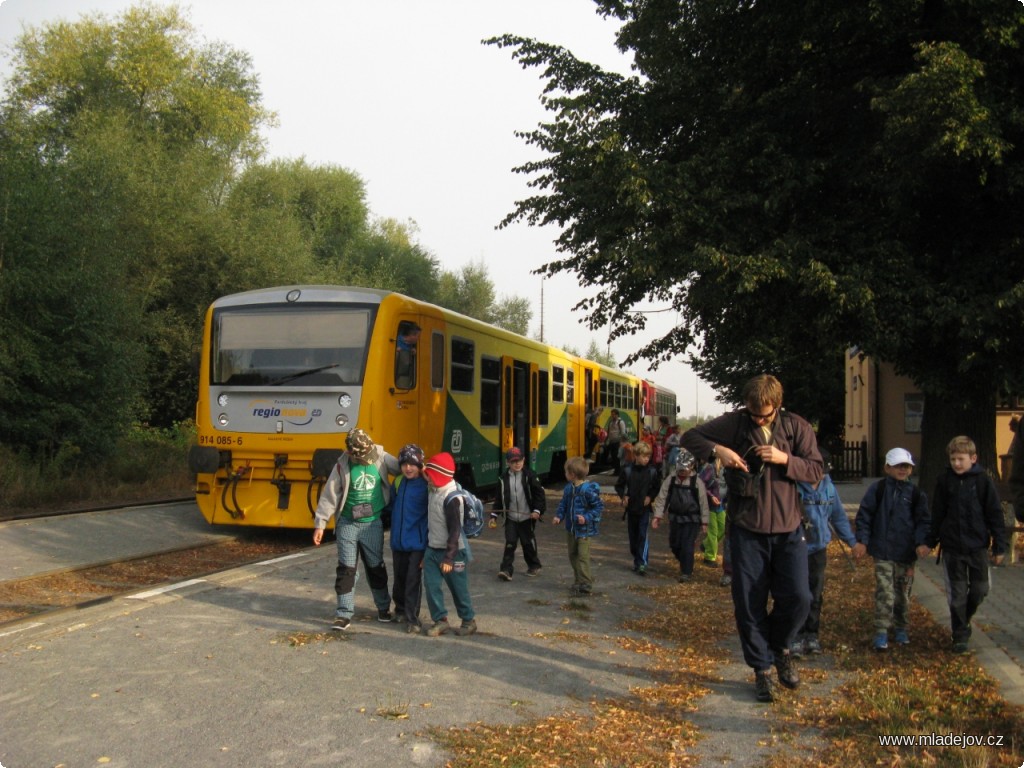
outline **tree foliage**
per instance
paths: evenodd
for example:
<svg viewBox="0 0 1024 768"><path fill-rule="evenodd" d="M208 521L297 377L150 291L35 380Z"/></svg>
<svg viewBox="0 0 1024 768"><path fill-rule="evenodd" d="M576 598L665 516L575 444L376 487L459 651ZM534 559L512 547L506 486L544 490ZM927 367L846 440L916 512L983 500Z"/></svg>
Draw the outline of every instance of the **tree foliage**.
<svg viewBox="0 0 1024 768"><path fill-rule="evenodd" d="M581 303L594 329L610 323L612 339L641 332L645 316L617 310L645 299L672 305L684 318L680 328L638 347L631 359L663 360L695 348L694 365L716 388L733 394L748 375L766 370L781 376L790 407L815 419L842 407L837 385L844 347L854 344L913 378L926 396L925 440L969 428L990 455L994 448L992 408L997 391L1024 391L1024 248L1024 219L1012 213L1021 207L1024 113L1019 108L1024 77L1024 6L989 0L897 0L883 4L722 2L718 0L598 0L597 12L621 22L617 46L633 56L636 74L624 77L579 60L564 48L506 34L489 42L509 49L524 67L542 67L547 80L544 101L553 118L521 136L545 156L520 168L536 193L519 202L507 220L560 226L559 259L545 266L546 273L575 272L583 285L606 287Z"/></svg>

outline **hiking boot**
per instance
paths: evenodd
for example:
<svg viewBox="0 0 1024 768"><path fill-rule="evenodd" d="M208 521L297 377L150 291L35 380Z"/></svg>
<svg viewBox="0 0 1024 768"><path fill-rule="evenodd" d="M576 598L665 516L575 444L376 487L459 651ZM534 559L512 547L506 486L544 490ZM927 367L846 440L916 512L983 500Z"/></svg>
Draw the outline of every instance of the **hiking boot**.
<svg viewBox="0 0 1024 768"><path fill-rule="evenodd" d="M384 623L389 623L394 621L394 617L392 613L387 609L378 609L378 621Z"/></svg>
<svg viewBox="0 0 1024 768"><path fill-rule="evenodd" d="M436 622L426 630L425 635L432 637L436 637L447 633L450 631L450 627L446 617Z"/></svg>
<svg viewBox="0 0 1024 768"><path fill-rule="evenodd" d="M953 641L952 646L952 653L959 655L967 654L969 650L968 641L965 639L958 639Z"/></svg>
<svg viewBox="0 0 1024 768"><path fill-rule="evenodd" d="M755 676L755 691L757 701L768 703L775 701L768 669L763 671L756 671Z"/></svg>
<svg viewBox="0 0 1024 768"><path fill-rule="evenodd" d="M804 640L803 645L805 654L821 654L823 651L822 647L817 636L813 635L809 635Z"/></svg>
<svg viewBox="0 0 1024 768"><path fill-rule="evenodd" d="M909 645L910 641L908 633L906 629L898 629L894 631L894 636L893 638L894 642L900 645Z"/></svg>
<svg viewBox="0 0 1024 768"><path fill-rule="evenodd" d="M775 655L775 663L780 683L787 688L792 689L798 688L800 684L799 676L789 653L779 653Z"/></svg>
<svg viewBox="0 0 1024 768"><path fill-rule="evenodd" d="M732 580L731 575L723 575L720 580L719 585L723 587L731 586Z"/></svg>
<svg viewBox="0 0 1024 768"><path fill-rule="evenodd" d="M332 630L337 631L346 631L349 627L351 622L349 618L343 617L336 617L331 626Z"/></svg>
<svg viewBox="0 0 1024 768"><path fill-rule="evenodd" d="M537 566L528 569L526 573L527 576L536 576L540 573L542 566Z"/></svg>
<svg viewBox="0 0 1024 768"><path fill-rule="evenodd" d="M503 581L512 581L512 574L508 572L504 571L498 571L498 578Z"/></svg>
<svg viewBox="0 0 1024 768"><path fill-rule="evenodd" d="M799 658L803 656L806 649L805 640L802 638L796 638L789 648L789 655L793 658Z"/></svg>
<svg viewBox="0 0 1024 768"><path fill-rule="evenodd" d="M692 576L688 574L680 574L677 580L678 583L686 583L691 581Z"/></svg>
<svg viewBox="0 0 1024 768"><path fill-rule="evenodd" d="M459 636L466 636L474 634L477 630L477 625L474 618L469 620L463 620L460 627L454 631Z"/></svg>
<svg viewBox="0 0 1024 768"><path fill-rule="evenodd" d="M886 632L878 632L874 638L872 646L875 651L884 651L888 649L888 638Z"/></svg>

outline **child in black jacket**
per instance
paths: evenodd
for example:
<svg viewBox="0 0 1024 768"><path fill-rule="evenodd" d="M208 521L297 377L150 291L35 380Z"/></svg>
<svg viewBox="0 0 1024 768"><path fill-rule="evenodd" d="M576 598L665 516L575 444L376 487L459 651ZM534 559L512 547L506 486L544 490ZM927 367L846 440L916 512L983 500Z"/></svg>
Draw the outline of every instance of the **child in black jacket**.
<svg viewBox="0 0 1024 768"><path fill-rule="evenodd" d="M947 597L950 610L953 653L966 653L971 632L971 619L988 593L990 579L988 550L991 545L992 561L996 566L1002 563L1007 543L1005 525L1000 500L994 482L977 462L976 445L968 436L957 436L947 445L950 465L937 481L932 506L931 529L925 543L930 547L940 546L948 584Z"/></svg>
<svg viewBox="0 0 1024 768"><path fill-rule="evenodd" d="M648 561L648 532L652 511L652 502L659 493L661 480L660 471L650 464L652 453L651 445L639 440L634 447L634 463L630 466L624 467L614 488L624 504L630 548L634 566L633 570L640 576L646 576Z"/></svg>

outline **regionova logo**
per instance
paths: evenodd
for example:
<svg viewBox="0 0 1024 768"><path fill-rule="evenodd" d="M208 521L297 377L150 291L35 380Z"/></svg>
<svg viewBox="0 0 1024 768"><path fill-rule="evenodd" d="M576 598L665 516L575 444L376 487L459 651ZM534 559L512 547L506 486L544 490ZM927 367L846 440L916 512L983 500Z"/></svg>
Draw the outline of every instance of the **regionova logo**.
<svg viewBox="0 0 1024 768"><path fill-rule="evenodd" d="M255 418L268 420L273 419L281 419L295 426L304 426L310 424L313 419L322 415L322 410L318 408L310 409L306 401L290 399L283 400L253 399L248 404L250 415Z"/></svg>

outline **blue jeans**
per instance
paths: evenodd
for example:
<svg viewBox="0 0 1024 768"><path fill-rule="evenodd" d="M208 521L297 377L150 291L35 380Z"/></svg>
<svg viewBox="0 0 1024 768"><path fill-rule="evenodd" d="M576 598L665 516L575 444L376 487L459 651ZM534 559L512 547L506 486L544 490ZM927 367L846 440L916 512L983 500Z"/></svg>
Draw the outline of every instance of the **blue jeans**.
<svg viewBox="0 0 1024 768"><path fill-rule="evenodd" d="M471 601L468 583L468 558L464 549L458 549L451 573L443 574L440 567L445 555L445 549L427 547L423 562L423 578L428 609L432 620L437 622L447 618L448 613L441 584L446 584L453 598L457 614L461 620L466 621L473 619L475 615Z"/></svg>
<svg viewBox="0 0 1024 768"><path fill-rule="evenodd" d="M380 610L389 610L391 601L387 586L387 572L383 557L383 526L380 519L367 522L358 522L342 517L337 519L335 531L338 551L338 561L335 588L337 599L336 617L352 618L354 611L354 588L358 580L357 561L361 556L376 608Z"/></svg>

